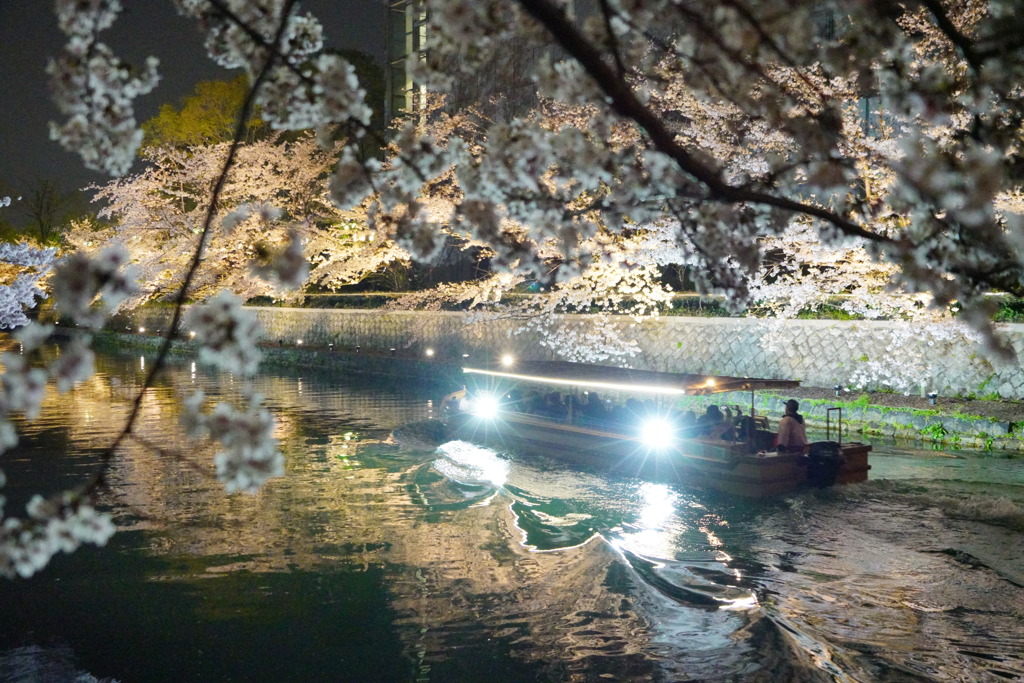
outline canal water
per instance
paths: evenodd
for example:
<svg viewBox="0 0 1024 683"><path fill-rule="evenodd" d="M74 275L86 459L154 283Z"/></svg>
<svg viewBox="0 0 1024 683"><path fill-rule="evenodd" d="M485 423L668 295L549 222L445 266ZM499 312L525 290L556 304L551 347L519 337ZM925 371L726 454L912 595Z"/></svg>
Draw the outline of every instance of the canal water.
<svg viewBox="0 0 1024 683"><path fill-rule="evenodd" d="M287 457L286 474L256 495L226 495L212 476L212 448L190 443L179 428L175 398L192 387L230 398L239 388L229 377L204 374L185 359L147 396L139 435L113 463L106 500L120 530L106 546L59 557L31 581L0 581L0 680L8 681L598 681L1024 681L1024 461L993 453L946 453L876 444L870 482L758 503L735 501L679 485L650 482L565 466L555 457L498 452L455 441L438 449L390 437L395 428L430 417L439 397L437 388L314 372L269 371L255 381L280 420L278 435ZM136 356L100 358L100 373L70 395L52 400L16 449L0 457L8 478L8 510L20 510L29 491L64 486L96 467L96 454L118 429L150 359Z"/></svg>

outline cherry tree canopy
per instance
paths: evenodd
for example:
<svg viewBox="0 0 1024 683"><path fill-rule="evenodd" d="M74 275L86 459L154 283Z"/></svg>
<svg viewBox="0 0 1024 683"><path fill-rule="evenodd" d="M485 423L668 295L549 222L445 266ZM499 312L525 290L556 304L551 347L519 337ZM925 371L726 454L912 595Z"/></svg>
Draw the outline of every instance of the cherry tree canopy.
<svg viewBox="0 0 1024 683"><path fill-rule="evenodd" d="M323 150L309 134L290 142L265 140L233 146L227 143L150 149L143 153L148 165L142 172L114 180L97 189L94 200L102 204L97 216L110 221L112 227L99 231L90 222L79 223L66 237L71 247L92 253L115 241L128 250L143 287L126 305L133 306L148 300L174 298L179 292L201 238L204 242L205 257L193 275L190 296L202 300L225 288L246 300L255 296L280 296L284 294L267 265L290 248L303 264L311 262L314 268L302 267L302 276L286 277L331 285L352 283L402 254L388 241L373 237L364 227L366 218L362 212L337 210L328 197L326 182L337 154L336 145ZM211 204L212 189L221 175L225 160L233 150L237 162L225 177L215 206ZM218 227L204 235L203 226L209 215Z"/></svg>
<svg viewBox="0 0 1024 683"><path fill-rule="evenodd" d="M429 87L442 90L477 70L493 68L511 43L539 51L535 76L541 94L575 111L574 120L556 128L528 116L493 122L480 146L454 138L440 140L411 125L398 134L399 158L382 173L352 157L342 162L334 186L337 201L352 204L376 188L381 209L401 244L421 254L442 225L454 225L495 248L501 260L512 263L540 255L538 245L553 244L567 256L601 231L622 231L668 217L674 221L676 246L697 268L700 284L745 300L750 278L762 265L765 239L780 237L798 220L825 246L857 246L891 270L891 281L907 293L926 292L937 308L960 301L963 318L991 336L984 294L993 289L1023 293L1020 138L1022 54L1021 15L1004 2L704 2L603 0L576 17L554 0L519 0L511 12L505 2L429 1L428 54L415 73ZM422 183L453 167L459 190L448 215L426 210ZM510 224L529 230L530 242L507 229Z"/></svg>

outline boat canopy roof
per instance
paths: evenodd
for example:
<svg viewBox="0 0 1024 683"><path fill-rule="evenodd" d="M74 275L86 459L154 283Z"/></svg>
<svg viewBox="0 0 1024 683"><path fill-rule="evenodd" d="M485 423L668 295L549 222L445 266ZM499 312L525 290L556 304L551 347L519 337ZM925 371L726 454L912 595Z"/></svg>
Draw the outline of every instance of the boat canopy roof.
<svg viewBox="0 0 1024 683"><path fill-rule="evenodd" d="M555 361L518 361L507 366L463 367L463 373L474 374L517 380L522 382L570 386L628 392L686 395L702 395L738 391L750 391L766 389L787 389L799 386L799 381L664 372Z"/></svg>

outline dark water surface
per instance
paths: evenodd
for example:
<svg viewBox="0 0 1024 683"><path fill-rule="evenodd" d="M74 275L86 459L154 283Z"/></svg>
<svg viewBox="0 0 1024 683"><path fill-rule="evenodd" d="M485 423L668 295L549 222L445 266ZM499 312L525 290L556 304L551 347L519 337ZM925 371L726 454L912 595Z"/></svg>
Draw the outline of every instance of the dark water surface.
<svg viewBox="0 0 1024 683"><path fill-rule="evenodd" d="M197 374L186 361L147 397L140 435L115 461L108 500L120 529L107 546L60 557L31 581L0 582L0 680L235 681L948 681L1024 681L1024 461L993 454L949 454L876 445L870 482L758 503L731 501L702 491L570 468L552 458L500 453L456 441L434 450L388 439L394 427L430 417L440 392L422 386L280 370L255 380L279 418L287 474L256 495L226 495L211 475L213 449L190 444L180 433L174 396L191 386L230 396L238 387L228 378ZM119 427L147 359L101 358L101 373L71 395L50 402L19 448L0 457L8 478L8 510L20 513L27 491L66 484L95 466L96 453Z"/></svg>

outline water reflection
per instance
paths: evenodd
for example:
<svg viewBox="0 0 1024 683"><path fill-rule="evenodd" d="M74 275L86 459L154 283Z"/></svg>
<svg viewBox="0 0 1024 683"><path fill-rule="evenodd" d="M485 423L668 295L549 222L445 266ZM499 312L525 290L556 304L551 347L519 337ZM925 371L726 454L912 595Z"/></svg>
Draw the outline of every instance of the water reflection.
<svg viewBox="0 0 1024 683"><path fill-rule="evenodd" d="M755 504L738 503L689 488L564 467L556 458L499 452L456 441L436 448L402 427L428 418L436 390L287 372L263 374L254 381L280 419L277 434L287 455L286 474L255 496L226 496L212 475L212 448L187 441L179 427L175 396L194 388L229 401L239 388L231 378L207 374L187 360L147 394L138 435L118 456L108 481L120 528L115 548L68 557L23 587L0 586L0 620L10 626L0 645L12 649L30 638L67 643L95 675L131 680L268 680L267 659L282 668L277 680L338 680L337 661L348 662L344 677L362 680L818 680L943 679L1024 677L1024 582L1017 552L1024 537L1024 468L1021 461L900 454L876 457L870 483ZM100 359L101 373L64 398L49 402L21 448L3 457L11 482L56 485L95 465L95 454L121 426L144 367L134 357ZM174 656L176 628L234 647L207 648L196 661ZM112 647L127 620L143 644L130 654ZM249 657L260 665L215 676ZM168 623L135 615L180 614ZM73 610L72 618L49 618L49 611ZM97 618L112 610L118 619Z"/></svg>

